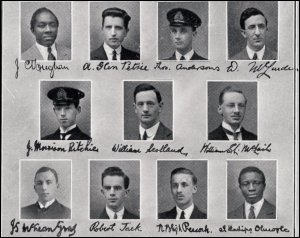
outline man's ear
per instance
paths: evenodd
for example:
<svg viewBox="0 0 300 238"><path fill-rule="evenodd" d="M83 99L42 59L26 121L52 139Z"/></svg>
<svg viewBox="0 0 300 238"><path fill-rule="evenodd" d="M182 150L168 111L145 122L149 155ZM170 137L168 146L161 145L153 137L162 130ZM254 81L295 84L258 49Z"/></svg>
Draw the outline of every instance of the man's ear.
<svg viewBox="0 0 300 238"><path fill-rule="evenodd" d="M194 184L193 189L193 194L197 192L198 189L196 184L195 186Z"/></svg>
<svg viewBox="0 0 300 238"><path fill-rule="evenodd" d="M222 106L220 105L218 105L218 109L217 110L220 116L221 115L222 116L223 115L222 110Z"/></svg>
<svg viewBox="0 0 300 238"><path fill-rule="evenodd" d="M192 32L194 33L192 33L193 37L196 37L197 35L197 31L196 30Z"/></svg>
<svg viewBox="0 0 300 238"><path fill-rule="evenodd" d="M130 190L131 189L126 189L125 192L125 197L128 197Z"/></svg>
<svg viewBox="0 0 300 238"><path fill-rule="evenodd" d="M241 33L244 38L247 38L246 34L244 29L241 29L240 31Z"/></svg>
<svg viewBox="0 0 300 238"><path fill-rule="evenodd" d="M164 103L161 101L159 104L159 111L161 114L163 107Z"/></svg>
<svg viewBox="0 0 300 238"><path fill-rule="evenodd" d="M81 112L81 106L78 106L77 109L79 115Z"/></svg>

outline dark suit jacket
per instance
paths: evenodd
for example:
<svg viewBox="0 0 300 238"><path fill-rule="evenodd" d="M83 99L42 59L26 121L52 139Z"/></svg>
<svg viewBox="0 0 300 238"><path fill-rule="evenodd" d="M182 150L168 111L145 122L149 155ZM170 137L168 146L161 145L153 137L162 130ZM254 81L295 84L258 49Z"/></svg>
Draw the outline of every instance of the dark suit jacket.
<svg viewBox="0 0 300 238"><path fill-rule="evenodd" d="M40 208L38 202L34 204L24 207L21 210L21 219L70 219L71 217L71 210L60 203L56 200L55 201L55 202L49 206L49 207L44 210Z"/></svg>
<svg viewBox="0 0 300 238"><path fill-rule="evenodd" d="M262 61L263 60L277 60L277 53L273 51L267 47L266 46L265 51L263 57ZM231 58L230 60L253 60L249 58L246 48L243 49L243 50L232 57Z"/></svg>
<svg viewBox="0 0 300 238"><path fill-rule="evenodd" d="M136 215L130 212L125 208L123 216L122 220L123 219L139 219L139 216ZM107 213L106 214L106 210L104 207L104 209L99 216L99 219L109 219L109 217Z"/></svg>
<svg viewBox="0 0 300 238"><path fill-rule="evenodd" d="M87 135L80 130L78 126L76 126L72 131L71 135L68 140L90 140L91 138L91 137ZM60 137L60 129L58 129L52 134L46 136L41 139L43 140L61 140Z"/></svg>
<svg viewBox="0 0 300 238"><path fill-rule="evenodd" d="M194 53L190 60L207 60L207 59L199 55L195 52ZM176 60L176 58L175 51L174 54L170 57L162 60Z"/></svg>
<svg viewBox="0 0 300 238"><path fill-rule="evenodd" d="M23 60L35 60L33 59L40 60L44 60L39 50L36 45L37 44L33 44L29 49L22 53L21 58ZM57 52L57 60L71 60L71 50L68 48L62 45L55 43L55 45Z"/></svg>
<svg viewBox="0 0 300 238"><path fill-rule="evenodd" d="M158 218L161 219L176 219L177 211L175 206L174 208L168 211L161 213L158 214ZM207 214L200 211L196 205L194 205L194 209L191 215L190 219L207 219Z"/></svg>
<svg viewBox="0 0 300 238"><path fill-rule="evenodd" d="M262 207L256 219L276 219L276 207L270 203L266 200L265 199ZM240 206L235 210L229 213L228 214L228 219L246 219L245 210L245 204L243 204Z"/></svg>
<svg viewBox="0 0 300 238"><path fill-rule="evenodd" d="M127 49L122 46L121 55L121 60L140 60L140 56L138 53ZM91 60L108 60L108 58L104 49L104 48L102 44L100 47L95 50L91 52Z"/></svg>
<svg viewBox="0 0 300 238"><path fill-rule="evenodd" d="M226 134L222 128L222 126L221 124L218 128L209 133L208 138L208 140L228 140L228 136L227 138ZM242 127L241 130L242 136L242 140L257 140L257 135L254 134L246 130Z"/></svg>

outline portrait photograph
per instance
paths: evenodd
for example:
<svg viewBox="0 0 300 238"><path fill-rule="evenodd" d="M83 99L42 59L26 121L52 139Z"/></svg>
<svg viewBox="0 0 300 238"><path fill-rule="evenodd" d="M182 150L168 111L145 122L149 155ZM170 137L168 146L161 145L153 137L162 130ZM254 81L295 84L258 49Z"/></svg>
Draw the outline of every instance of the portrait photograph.
<svg viewBox="0 0 300 238"><path fill-rule="evenodd" d="M229 1L227 3L227 56L228 60L279 60L278 47L278 9L279 1L235 1L237 2Z"/></svg>
<svg viewBox="0 0 300 238"><path fill-rule="evenodd" d="M121 61L124 60L140 60L141 49L140 34L140 2L136 1L137 2L89 2L89 29L90 45L89 60L95 60Z"/></svg>
<svg viewBox="0 0 300 238"><path fill-rule="evenodd" d="M20 160L19 164L20 166L19 170L20 174L20 219L71 219L72 199L72 164L71 160L32 160L27 159L25 160Z"/></svg>
<svg viewBox="0 0 300 238"><path fill-rule="evenodd" d="M258 139L258 82L252 81L207 81L207 116L208 114L207 122L208 140L229 141L257 141Z"/></svg>
<svg viewBox="0 0 300 238"><path fill-rule="evenodd" d="M123 80L124 98L124 140L145 140L149 141L158 140L173 140L173 81L168 80L152 81L131 81Z"/></svg>
<svg viewBox="0 0 300 238"><path fill-rule="evenodd" d="M20 42L21 60L54 61L70 61L72 58L72 2L20 2Z"/></svg>
<svg viewBox="0 0 300 238"><path fill-rule="evenodd" d="M175 220L184 219L186 220L191 219L207 219L208 209L207 200L208 202L208 162L205 160L179 160L175 161L167 160L157 160L157 197L158 219L177 219Z"/></svg>
<svg viewBox="0 0 300 238"><path fill-rule="evenodd" d="M206 1L202 2L158 2L158 60L196 61L207 60L209 59L209 2Z"/></svg>
<svg viewBox="0 0 300 238"><path fill-rule="evenodd" d="M46 81L42 80L40 83L40 136L41 140L89 140L92 138L91 133L91 81Z"/></svg>
<svg viewBox="0 0 300 238"><path fill-rule="evenodd" d="M118 220L129 219L140 219L140 175L140 160L89 160L89 183L90 219Z"/></svg>
<svg viewBox="0 0 300 238"><path fill-rule="evenodd" d="M276 219L277 185L277 160L227 160L227 219Z"/></svg>

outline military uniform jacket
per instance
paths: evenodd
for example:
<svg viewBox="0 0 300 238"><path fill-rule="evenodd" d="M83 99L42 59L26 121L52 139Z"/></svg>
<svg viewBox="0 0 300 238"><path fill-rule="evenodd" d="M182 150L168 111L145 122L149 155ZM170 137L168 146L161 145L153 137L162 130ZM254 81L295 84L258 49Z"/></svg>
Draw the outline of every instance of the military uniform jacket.
<svg viewBox="0 0 300 238"><path fill-rule="evenodd" d="M199 55L194 51L194 53L190 60L207 60L207 59ZM170 57L162 60L176 60L176 58L175 51L174 54Z"/></svg>
<svg viewBox="0 0 300 238"><path fill-rule="evenodd" d="M60 203L56 200L54 200L56 201L47 208L43 208L41 209L38 203L38 202L34 204L24 207L21 210L21 219L70 219L71 217L71 210Z"/></svg>
<svg viewBox="0 0 300 238"><path fill-rule="evenodd" d="M175 206L174 208L168 211L161 213L159 213L158 218L161 219L176 219L177 211ZM192 213L189 219L207 219L207 214L200 211L196 205L194 205L194 208Z"/></svg>
<svg viewBox="0 0 300 238"><path fill-rule="evenodd" d="M277 60L277 53L273 51L267 47L266 46L265 50L262 60ZM233 56L230 60L253 60L249 58L246 48L245 47L242 51Z"/></svg>
<svg viewBox="0 0 300 238"><path fill-rule="evenodd" d="M276 207L270 203L266 200L265 199L262 207L256 219L276 219ZM237 209L233 211L228 214L228 219L246 219L245 208L245 204L240 205Z"/></svg>
<svg viewBox="0 0 300 238"><path fill-rule="evenodd" d="M22 52L21 59L24 60L35 60L33 59L40 60L44 60L38 48L37 48L36 44L33 44L30 48L23 53ZM55 43L55 45L57 52L57 60L71 60L71 50L68 48L62 45Z"/></svg>
<svg viewBox="0 0 300 238"><path fill-rule="evenodd" d="M222 127L222 125L221 124L218 128L209 133L208 138L208 140L229 140L227 136ZM241 130L242 136L242 140L257 140L257 135L246 130L242 127Z"/></svg>
<svg viewBox="0 0 300 238"><path fill-rule="evenodd" d="M122 220L123 219L139 219L139 216L136 215L130 212L125 208L123 216ZM99 216L99 219L110 219L106 211L106 209L104 209Z"/></svg>
<svg viewBox="0 0 300 238"><path fill-rule="evenodd" d="M90 140L91 138L91 137L87 135L80 130L78 126L75 127L75 128L70 131L71 133L72 131L70 138L69 136L68 140ZM60 135L60 129L58 129L52 134L46 136L41 139L43 140L61 140Z"/></svg>
<svg viewBox="0 0 300 238"><path fill-rule="evenodd" d="M137 53L133 51L127 49L122 46L121 53L121 60L140 60L140 55ZM91 60L108 60L108 58L104 49L103 45L100 46L100 47L95 50L91 52Z"/></svg>

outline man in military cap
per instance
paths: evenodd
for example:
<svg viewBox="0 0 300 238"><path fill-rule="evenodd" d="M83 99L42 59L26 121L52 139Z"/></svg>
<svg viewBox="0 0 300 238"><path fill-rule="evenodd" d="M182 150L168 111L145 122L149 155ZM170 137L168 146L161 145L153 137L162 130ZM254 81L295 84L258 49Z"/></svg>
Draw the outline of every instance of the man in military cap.
<svg viewBox="0 0 300 238"><path fill-rule="evenodd" d="M86 134L82 132L76 124L76 119L77 115L81 112L81 108L79 105L79 100L83 98L85 95L83 92L77 89L68 87L57 87L50 90L47 95L49 99L53 100L54 109L53 109L58 121L61 127L54 132L54 133L44 137L42 140L89 140L92 138Z"/></svg>
<svg viewBox="0 0 300 238"><path fill-rule="evenodd" d="M122 46L122 44L127 35L129 31L128 25L131 18L125 10L114 7L115 8L109 8L103 11L102 16L102 29L104 36L104 43L100 47L95 50L91 52L91 60L135 60L140 60L140 55L133 51L127 49Z"/></svg>
<svg viewBox="0 0 300 238"><path fill-rule="evenodd" d="M167 18L169 22L170 32L171 38L173 43L176 50L174 54L170 57L164 60L208 60L201 56L196 53L192 46L193 38L196 37L197 33L196 29L201 26L201 19L193 12L189 10L182 8L177 8L170 10L167 14Z"/></svg>

